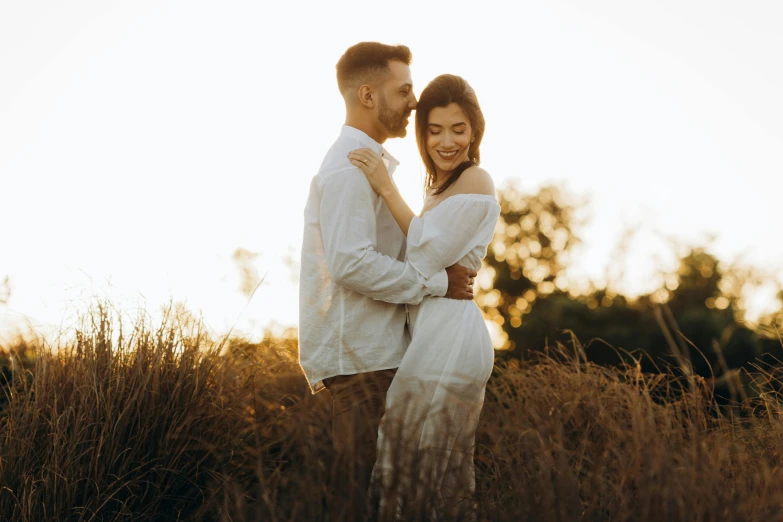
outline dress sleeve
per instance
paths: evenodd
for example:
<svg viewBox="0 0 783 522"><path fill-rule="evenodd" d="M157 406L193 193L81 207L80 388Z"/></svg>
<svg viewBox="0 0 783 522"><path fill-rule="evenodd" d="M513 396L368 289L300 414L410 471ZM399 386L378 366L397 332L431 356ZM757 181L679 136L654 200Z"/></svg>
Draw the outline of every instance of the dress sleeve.
<svg viewBox="0 0 783 522"><path fill-rule="evenodd" d="M458 262L480 243L486 247L491 240L501 210L494 197L474 194L459 194L449 197L421 217L413 217L409 228L407 240L407 261L426 279L432 275Z"/></svg>

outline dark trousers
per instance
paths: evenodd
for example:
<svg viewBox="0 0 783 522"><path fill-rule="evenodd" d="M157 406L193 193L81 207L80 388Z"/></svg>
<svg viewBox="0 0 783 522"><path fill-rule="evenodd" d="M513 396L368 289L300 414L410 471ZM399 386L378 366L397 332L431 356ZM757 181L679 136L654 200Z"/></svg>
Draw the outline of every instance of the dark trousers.
<svg viewBox="0 0 783 522"><path fill-rule="evenodd" d="M372 469L376 459L376 447L379 423L384 413L386 394L397 369L389 369L351 375L340 375L324 380L324 385L331 394L333 401L333 409L332 420L334 461L332 478L333 496L330 508L331 521L362 521L366 515L366 500Z"/></svg>

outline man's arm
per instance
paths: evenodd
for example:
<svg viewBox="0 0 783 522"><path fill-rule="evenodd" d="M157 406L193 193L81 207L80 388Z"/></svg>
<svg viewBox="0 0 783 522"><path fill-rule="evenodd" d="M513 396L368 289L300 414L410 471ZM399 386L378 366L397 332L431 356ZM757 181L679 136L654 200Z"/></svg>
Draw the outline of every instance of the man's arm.
<svg viewBox="0 0 783 522"><path fill-rule="evenodd" d="M320 184L320 210L321 232L330 275L336 283L374 299L392 303L404 303L417 304L427 295L444 296L449 285L445 269L425 280L409 263L396 260L377 251L376 224L373 191L365 177L358 169L352 168L331 175Z"/></svg>

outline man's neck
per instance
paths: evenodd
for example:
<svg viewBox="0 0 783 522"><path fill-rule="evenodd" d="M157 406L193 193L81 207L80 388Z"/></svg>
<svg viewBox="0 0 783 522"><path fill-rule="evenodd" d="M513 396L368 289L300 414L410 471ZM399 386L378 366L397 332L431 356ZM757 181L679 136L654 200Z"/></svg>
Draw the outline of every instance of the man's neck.
<svg viewBox="0 0 783 522"><path fill-rule="evenodd" d="M370 122L362 118L354 117L346 114L345 125L358 129L366 134L375 141L381 145L386 141L387 137L386 135Z"/></svg>

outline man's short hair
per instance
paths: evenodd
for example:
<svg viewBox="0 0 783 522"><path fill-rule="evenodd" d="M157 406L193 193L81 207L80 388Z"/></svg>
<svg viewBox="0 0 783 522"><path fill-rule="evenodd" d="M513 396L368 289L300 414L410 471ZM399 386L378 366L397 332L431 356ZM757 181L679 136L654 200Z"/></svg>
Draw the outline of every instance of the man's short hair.
<svg viewBox="0 0 783 522"><path fill-rule="evenodd" d="M376 42L361 42L347 49L337 63L336 67L338 88L345 96L346 90L357 88L363 84L377 82L384 74L389 72L389 61L398 60L409 66L413 55L409 48L403 45L392 46Z"/></svg>

